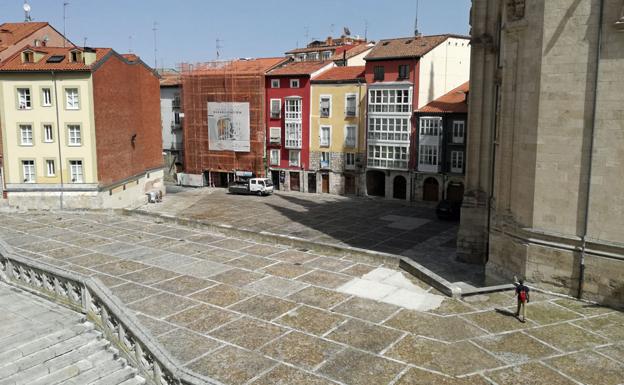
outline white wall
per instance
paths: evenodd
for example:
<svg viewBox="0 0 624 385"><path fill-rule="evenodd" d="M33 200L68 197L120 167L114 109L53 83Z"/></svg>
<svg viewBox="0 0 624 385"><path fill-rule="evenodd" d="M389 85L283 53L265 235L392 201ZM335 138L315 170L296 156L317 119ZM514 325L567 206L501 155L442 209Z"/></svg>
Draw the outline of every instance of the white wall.
<svg viewBox="0 0 624 385"><path fill-rule="evenodd" d="M450 38L420 59L420 75L419 96L418 109L432 101L440 97L469 80L470 70L470 45L468 39Z"/></svg>
<svg viewBox="0 0 624 385"><path fill-rule="evenodd" d="M163 140L163 149L167 150L172 149L182 149L183 138L182 137L182 128L172 132L171 126L174 121L174 115L172 107L173 101L176 93L181 93L181 89L178 87L163 87L160 89L161 103L162 138Z"/></svg>

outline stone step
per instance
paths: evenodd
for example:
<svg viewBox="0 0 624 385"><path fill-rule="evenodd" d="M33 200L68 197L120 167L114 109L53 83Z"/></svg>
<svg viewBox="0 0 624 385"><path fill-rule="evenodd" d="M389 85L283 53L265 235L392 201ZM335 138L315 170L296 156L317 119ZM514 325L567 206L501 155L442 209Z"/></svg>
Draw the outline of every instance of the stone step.
<svg viewBox="0 0 624 385"><path fill-rule="evenodd" d="M18 324L13 326L3 326L3 336L0 340L0 351L4 351L18 343L29 341L40 336L48 335L66 327L65 325L59 325L55 323L51 323L47 325L43 324L29 327L28 329L24 329L22 325Z"/></svg>
<svg viewBox="0 0 624 385"><path fill-rule="evenodd" d="M122 369L125 363L122 360L116 359L114 355L109 350L102 350L87 358L94 366L90 369L81 373L64 384L70 384L79 385L90 384L109 374Z"/></svg>
<svg viewBox="0 0 624 385"><path fill-rule="evenodd" d="M134 377L123 382L117 385L142 385L146 383L146 380L143 378L139 376L134 376Z"/></svg>
<svg viewBox="0 0 624 385"><path fill-rule="evenodd" d="M0 347L0 368L11 362L15 361L39 351L43 350L93 329L93 324L89 323L81 323L65 329L58 330L47 335L43 335L39 338L27 340L17 340L12 344L5 344Z"/></svg>
<svg viewBox="0 0 624 385"><path fill-rule="evenodd" d="M135 378L137 372L133 367L126 366L126 367L111 373L101 378L96 381L88 384L93 385L105 385L120 384ZM83 385L85 384L75 383L74 385Z"/></svg>
<svg viewBox="0 0 624 385"><path fill-rule="evenodd" d="M81 374L82 372L87 371L93 367L95 364L87 359L84 359L61 368L49 374L34 381L24 382L23 385L55 385L63 383L72 378L74 378ZM20 385L19 383L15 385Z"/></svg>

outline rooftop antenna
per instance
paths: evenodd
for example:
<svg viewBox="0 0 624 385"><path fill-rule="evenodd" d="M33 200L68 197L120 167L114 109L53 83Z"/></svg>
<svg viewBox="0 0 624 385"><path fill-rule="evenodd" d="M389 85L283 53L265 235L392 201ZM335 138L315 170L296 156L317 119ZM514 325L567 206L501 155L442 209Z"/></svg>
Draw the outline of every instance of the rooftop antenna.
<svg viewBox="0 0 624 385"><path fill-rule="evenodd" d="M133 49L132 40L133 38L131 34L128 38L129 40L129 53L133 53Z"/></svg>
<svg viewBox="0 0 624 385"><path fill-rule="evenodd" d="M83 48L86 48L87 46L87 39L89 38L85 37L83 39Z"/></svg>
<svg viewBox="0 0 624 385"><path fill-rule="evenodd" d="M23 8L25 15L25 22L29 22L32 21L31 14L30 16L31 7L26 0L24 0Z"/></svg>
<svg viewBox="0 0 624 385"><path fill-rule="evenodd" d="M216 40L216 59L218 60L220 59L221 49L224 47L220 44L224 41L218 38Z"/></svg>
<svg viewBox="0 0 624 385"><path fill-rule="evenodd" d="M416 12L415 21L414 32L414 36L418 37L420 34L418 27L418 20L419 4L419 0L416 0Z"/></svg>
<svg viewBox="0 0 624 385"><path fill-rule="evenodd" d="M305 26L304 28L305 34L304 33L305 39L305 41L304 45L305 43L306 47L309 42L309 26Z"/></svg>
<svg viewBox="0 0 624 385"><path fill-rule="evenodd" d="M153 31L154 51L154 69L157 69L157 58L158 52L157 43L157 39L158 23L154 21L152 31Z"/></svg>
<svg viewBox="0 0 624 385"><path fill-rule="evenodd" d="M335 24L331 23L333 24L330 24L330 34L333 38L334 32Z"/></svg>
<svg viewBox="0 0 624 385"><path fill-rule="evenodd" d="M63 38L64 36L63 43L63 47L65 47L66 43L66 25L67 15L66 13L67 7L70 3L68 1L64 1L63 4Z"/></svg>
<svg viewBox="0 0 624 385"><path fill-rule="evenodd" d="M369 22L368 24L368 20L364 20L365 27L364 30L364 37L365 41L368 41L367 37Z"/></svg>

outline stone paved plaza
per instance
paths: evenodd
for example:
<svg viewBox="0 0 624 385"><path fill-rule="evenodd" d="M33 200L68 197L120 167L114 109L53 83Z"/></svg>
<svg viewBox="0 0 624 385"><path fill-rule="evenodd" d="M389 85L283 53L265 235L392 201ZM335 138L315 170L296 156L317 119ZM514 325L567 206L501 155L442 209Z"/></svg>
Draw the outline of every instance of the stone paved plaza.
<svg viewBox="0 0 624 385"><path fill-rule="evenodd" d="M266 231L276 234L293 236L313 241L361 248L409 257L450 282L472 286L483 286L485 282L483 268L461 263L455 260L455 252L458 222L441 221L436 218L435 205L427 202L410 203L367 198L279 191L268 197L260 197L228 194L225 189L183 189L171 185L175 193L166 196L162 204L144 206L140 210L228 225L258 231Z"/></svg>
<svg viewBox="0 0 624 385"><path fill-rule="evenodd" d="M381 267L371 262L332 258L303 251L225 237L216 234L116 214L92 213L29 213L0 213L0 235L18 254L100 279L136 316L181 365L227 384L284 385L496 384L500 385L533 384L555 385L564 384L615 385L624 383L624 313L535 292L528 307L529 322L522 324L512 316L514 301L511 293L499 293L466 298L462 301L449 299L433 310L422 312L339 292L339 288L354 279L370 273ZM412 279L413 283L433 295L436 291Z"/></svg>

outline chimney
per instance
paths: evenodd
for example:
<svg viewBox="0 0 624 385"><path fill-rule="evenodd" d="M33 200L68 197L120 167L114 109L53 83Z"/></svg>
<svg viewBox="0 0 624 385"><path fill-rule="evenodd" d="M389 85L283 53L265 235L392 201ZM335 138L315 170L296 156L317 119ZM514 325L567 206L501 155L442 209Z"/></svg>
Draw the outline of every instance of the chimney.
<svg viewBox="0 0 624 385"><path fill-rule="evenodd" d="M333 43L333 39L330 35L326 40L326 45L331 46L332 46L334 42Z"/></svg>
<svg viewBox="0 0 624 385"><path fill-rule="evenodd" d="M89 65L93 64L96 60L96 51L93 49L86 47L85 47L82 55L83 55L84 64L88 66Z"/></svg>

